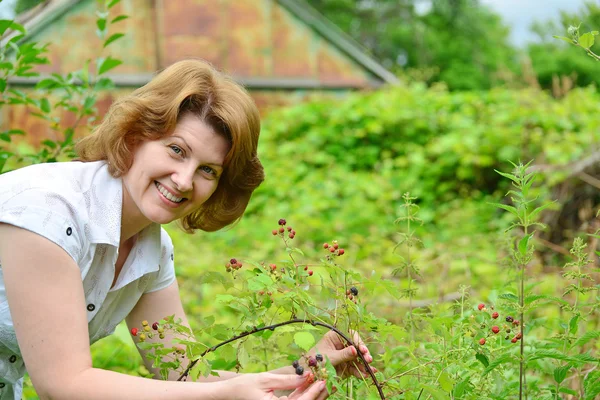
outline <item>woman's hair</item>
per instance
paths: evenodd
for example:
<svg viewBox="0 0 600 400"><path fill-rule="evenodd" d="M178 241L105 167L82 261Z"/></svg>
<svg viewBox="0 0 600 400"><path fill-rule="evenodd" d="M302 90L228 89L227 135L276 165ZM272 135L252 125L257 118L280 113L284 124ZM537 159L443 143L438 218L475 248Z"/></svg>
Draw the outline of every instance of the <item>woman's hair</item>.
<svg viewBox="0 0 600 400"><path fill-rule="evenodd" d="M159 139L172 133L178 121L187 113L195 115L230 143L230 149L224 161L224 169L215 192L197 211L183 218L180 222L185 231L192 232L196 229L215 231L236 221L241 217L246 208L253 190L264 180L264 171L256 153L260 129L260 118L256 105L245 89L204 61L196 60L185 60L173 64L158 74L146 85L113 103L102 122L91 135L79 141L75 148L79 161L90 161L107 160L110 175L117 177L126 174L132 164L134 151L140 143Z"/></svg>

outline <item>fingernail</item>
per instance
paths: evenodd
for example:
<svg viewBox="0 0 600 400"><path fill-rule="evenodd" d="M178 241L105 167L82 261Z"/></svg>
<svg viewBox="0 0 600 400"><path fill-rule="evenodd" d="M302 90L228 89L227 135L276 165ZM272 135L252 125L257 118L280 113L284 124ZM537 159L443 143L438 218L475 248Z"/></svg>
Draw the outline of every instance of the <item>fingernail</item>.
<svg viewBox="0 0 600 400"><path fill-rule="evenodd" d="M326 389L326 382L324 381L322 381L319 383L320 387L320 391L322 391Z"/></svg>

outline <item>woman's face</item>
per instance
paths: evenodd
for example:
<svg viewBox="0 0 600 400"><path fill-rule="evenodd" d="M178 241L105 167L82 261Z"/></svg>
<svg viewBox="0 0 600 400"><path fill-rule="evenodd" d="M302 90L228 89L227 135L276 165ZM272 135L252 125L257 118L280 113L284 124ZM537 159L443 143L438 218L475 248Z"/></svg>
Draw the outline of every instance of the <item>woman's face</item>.
<svg viewBox="0 0 600 400"><path fill-rule="evenodd" d="M181 218L197 210L215 191L222 173L224 160L231 146L224 137L214 132L212 128L192 114L188 113L181 118L172 134L161 139L145 142L139 145L135 151L131 169L123 176L124 194L124 207L130 206L128 218L140 218L142 222L151 222L165 224Z"/></svg>

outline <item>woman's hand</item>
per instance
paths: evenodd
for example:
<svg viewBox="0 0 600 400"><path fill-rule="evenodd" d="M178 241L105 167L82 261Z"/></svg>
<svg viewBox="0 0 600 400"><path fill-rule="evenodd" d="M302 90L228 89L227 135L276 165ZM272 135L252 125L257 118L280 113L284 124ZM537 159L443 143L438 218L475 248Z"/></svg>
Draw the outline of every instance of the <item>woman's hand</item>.
<svg viewBox="0 0 600 400"><path fill-rule="evenodd" d="M324 357L328 357L332 364L335 368L338 375L342 377L354 376L361 378L367 374L364 363L358 357L356 347L345 344L343 339L335 331L329 331L308 354L313 355L320 352ZM369 363L373 362L373 358L357 332L353 332L353 340L362 354L365 360ZM373 372L377 371L374 367L370 367Z"/></svg>
<svg viewBox="0 0 600 400"><path fill-rule="evenodd" d="M232 400L317 400L327 399L328 395L325 387L325 383L321 381L314 383L311 375L307 373L301 376L287 374L276 374L265 372L267 373L249 374L244 374L226 381L222 381L227 394L225 397ZM280 390L294 390L289 396L278 397L273 393Z"/></svg>

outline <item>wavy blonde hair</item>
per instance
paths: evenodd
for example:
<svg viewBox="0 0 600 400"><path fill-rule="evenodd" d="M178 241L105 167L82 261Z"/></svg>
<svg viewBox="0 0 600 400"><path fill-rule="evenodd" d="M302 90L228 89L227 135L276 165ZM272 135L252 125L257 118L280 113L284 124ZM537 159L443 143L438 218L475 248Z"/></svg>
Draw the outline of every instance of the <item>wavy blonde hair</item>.
<svg viewBox="0 0 600 400"><path fill-rule="evenodd" d="M260 130L260 119L258 109L247 91L228 76L218 71L206 62L199 60L185 60L173 64L158 74L147 84L112 104L102 122L91 135L79 141L75 149L80 161L107 161L110 174L117 178L127 173L133 162L133 153L139 144L146 141L157 140L172 133L178 121L187 113L195 115L230 143L230 149L224 161L224 169L215 192L198 210L180 220L183 229L190 233L197 229L215 231L238 220L244 213L252 193L264 179L264 171L257 154L257 149Z"/></svg>

